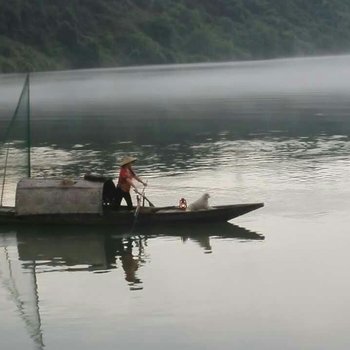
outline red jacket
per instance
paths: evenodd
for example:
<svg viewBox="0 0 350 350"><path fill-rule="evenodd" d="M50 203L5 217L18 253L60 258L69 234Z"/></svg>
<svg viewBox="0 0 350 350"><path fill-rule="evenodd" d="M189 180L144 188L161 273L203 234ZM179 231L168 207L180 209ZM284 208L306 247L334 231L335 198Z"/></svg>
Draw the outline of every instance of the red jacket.
<svg viewBox="0 0 350 350"><path fill-rule="evenodd" d="M130 190L131 185L129 184L127 180L133 180L134 176L135 178L135 173L130 169L125 167L121 167L118 180L118 184L117 186L121 188L123 192L129 192Z"/></svg>

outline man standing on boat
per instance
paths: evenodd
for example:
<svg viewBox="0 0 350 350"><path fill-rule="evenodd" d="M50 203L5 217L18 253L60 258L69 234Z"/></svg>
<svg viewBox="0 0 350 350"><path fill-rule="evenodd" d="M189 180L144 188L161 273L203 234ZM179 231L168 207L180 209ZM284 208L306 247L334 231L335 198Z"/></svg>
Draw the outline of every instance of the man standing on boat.
<svg viewBox="0 0 350 350"><path fill-rule="evenodd" d="M135 173L132 168L133 163L137 160L137 158L126 156L119 165L121 166L119 175L118 182L116 189L116 195L115 199L116 207L119 208L122 200L124 198L128 206L128 210L132 210L133 206L130 194L130 190L132 186L137 192L137 188L133 182L134 179L143 184L144 187L148 185L140 179Z"/></svg>

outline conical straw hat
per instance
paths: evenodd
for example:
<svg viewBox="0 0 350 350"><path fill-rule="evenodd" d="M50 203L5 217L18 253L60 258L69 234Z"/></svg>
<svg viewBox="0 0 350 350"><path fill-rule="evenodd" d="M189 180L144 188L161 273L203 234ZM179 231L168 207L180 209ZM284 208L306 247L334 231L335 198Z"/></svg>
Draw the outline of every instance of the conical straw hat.
<svg viewBox="0 0 350 350"><path fill-rule="evenodd" d="M133 162L137 160L137 158L128 156L127 156L123 158L120 164L120 166L124 166L125 165Z"/></svg>

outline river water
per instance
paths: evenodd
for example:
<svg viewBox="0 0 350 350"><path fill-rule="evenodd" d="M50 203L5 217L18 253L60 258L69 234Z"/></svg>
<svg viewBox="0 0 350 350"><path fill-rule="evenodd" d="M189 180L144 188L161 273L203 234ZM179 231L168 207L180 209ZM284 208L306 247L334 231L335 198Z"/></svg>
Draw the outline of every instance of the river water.
<svg viewBox="0 0 350 350"><path fill-rule="evenodd" d="M338 56L235 63L148 67L40 73L31 75L32 141L32 176L82 177L87 171L116 177L119 159L126 154L139 157L134 170L148 182L147 195L157 205L176 205L182 196L190 203L206 191L211 194L211 205L252 202L265 202L265 207L221 225L156 228L137 227L131 236L129 229L69 227L0 227L0 349L7 349L181 349L348 349L350 341L348 326L350 319L350 284L347 275L350 264L349 246L350 174L350 56ZM16 105L24 79L22 75L2 75L0 79L0 124L2 135ZM4 202L13 203L17 171L12 167Z"/></svg>

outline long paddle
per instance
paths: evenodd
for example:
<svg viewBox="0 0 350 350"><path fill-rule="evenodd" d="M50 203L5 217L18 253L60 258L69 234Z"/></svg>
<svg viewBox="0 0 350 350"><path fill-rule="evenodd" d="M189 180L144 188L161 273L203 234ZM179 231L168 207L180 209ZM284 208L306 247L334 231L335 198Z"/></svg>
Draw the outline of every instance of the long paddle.
<svg viewBox="0 0 350 350"><path fill-rule="evenodd" d="M133 223L132 227L131 232L132 233L136 225L137 220L141 206L141 198L140 200L139 195L144 198L145 198L144 191L145 193L145 185L141 193L139 192L135 189L135 191L138 195L137 196L137 205L135 210Z"/></svg>
<svg viewBox="0 0 350 350"><path fill-rule="evenodd" d="M144 199L148 202L151 207L155 207L155 205L146 197L144 193L145 189L144 187L142 192L140 192L136 190L134 191L138 194Z"/></svg>

